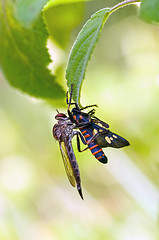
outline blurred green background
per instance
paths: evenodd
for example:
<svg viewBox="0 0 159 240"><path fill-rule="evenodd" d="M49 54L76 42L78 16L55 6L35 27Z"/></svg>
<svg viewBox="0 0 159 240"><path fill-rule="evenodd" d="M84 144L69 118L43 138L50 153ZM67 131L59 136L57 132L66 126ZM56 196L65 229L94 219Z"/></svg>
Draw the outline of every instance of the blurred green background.
<svg viewBox="0 0 159 240"><path fill-rule="evenodd" d="M0 78L0 186L1 190L0 197L0 240L7 240L71 240L75 239L84 240L96 240L100 239L119 240L150 240L159 239L158 229L159 211L159 146L159 107L159 27L147 24L137 17L137 6L130 6L116 12L108 19L92 57L82 88L82 105L97 104L99 107L96 113L98 117L109 124L111 130L126 138L132 144L124 149L103 149L109 160L108 165L103 165L97 161L89 151L78 153L75 138L73 142L74 149L81 173L84 201L81 200L76 190L71 187L66 177L58 143L52 138L52 127L55 123L56 106L54 108L46 102L32 98L9 86L1 71ZM54 45L52 50L52 42L48 43L50 51L53 51L54 69L57 74L61 65L66 65L70 49L80 28L89 17L100 8L114 5L118 1L107 1L100 0L86 3L83 21L72 33L68 48L64 50ZM66 108L58 109L62 112L66 112ZM61 84L66 86L64 77Z"/></svg>

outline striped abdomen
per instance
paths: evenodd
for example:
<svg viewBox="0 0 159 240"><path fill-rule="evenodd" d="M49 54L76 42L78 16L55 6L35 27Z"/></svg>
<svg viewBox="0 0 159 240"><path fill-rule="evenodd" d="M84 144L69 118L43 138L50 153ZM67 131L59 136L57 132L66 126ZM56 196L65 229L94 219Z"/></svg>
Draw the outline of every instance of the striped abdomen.
<svg viewBox="0 0 159 240"><path fill-rule="evenodd" d="M92 153L95 157L98 160L103 163L107 163L107 158L102 150L102 148L97 144L93 141L92 142L88 144L88 148L90 149ZM87 130L87 128L82 128L84 129L80 129L86 141L87 144L91 138L93 135L92 133L92 136L91 136Z"/></svg>

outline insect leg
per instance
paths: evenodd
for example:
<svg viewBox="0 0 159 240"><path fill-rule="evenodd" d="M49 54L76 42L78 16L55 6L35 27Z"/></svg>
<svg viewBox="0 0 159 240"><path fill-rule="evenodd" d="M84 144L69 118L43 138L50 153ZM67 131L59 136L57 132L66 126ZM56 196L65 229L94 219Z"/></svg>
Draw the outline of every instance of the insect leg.
<svg viewBox="0 0 159 240"><path fill-rule="evenodd" d="M91 139L86 143L89 144L97 138L100 133L96 133L96 134L91 137Z"/></svg>
<svg viewBox="0 0 159 240"><path fill-rule="evenodd" d="M93 105L89 105L80 109L81 110L82 110L92 107L97 107L99 106L95 104Z"/></svg>
<svg viewBox="0 0 159 240"><path fill-rule="evenodd" d="M77 148L79 152L82 152L88 149L88 147L86 147L85 149L81 150L81 148L80 148L80 140L79 140L79 136L81 137L80 135L77 134ZM81 139L84 144L87 144L83 142L82 138ZM82 136L82 137L84 137Z"/></svg>
<svg viewBox="0 0 159 240"><path fill-rule="evenodd" d="M66 102L68 105L68 111L70 107L70 105L74 105L76 103L71 103L72 99L73 88L73 84L71 84L71 89L69 101L68 100L68 92L67 90L66 98Z"/></svg>
<svg viewBox="0 0 159 240"><path fill-rule="evenodd" d="M82 134L80 133L82 132L76 131L73 132L75 137L75 134L78 138L79 140L79 136L84 145L88 145L87 144Z"/></svg>
<svg viewBox="0 0 159 240"><path fill-rule="evenodd" d="M81 133L76 131L74 135L78 136L77 137L77 148L79 152L82 152L88 149L88 147L84 148L86 149L81 150L80 145L80 141L79 137L80 137L82 142L83 142L83 144L87 145L83 136Z"/></svg>
<svg viewBox="0 0 159 240"><path fill-rule="evenodd" d="M95 114L95 109L93 109L89 111L88 114L93 115Z"/></svg>
<svg viewBox="0 0 159 240"><path fill-rule="evenodd" d="M68 92L67 90L66 97L66 103L68 106L69 101L68 100Z"/></svg>
<svg viewBox="0 0 159 240"><path fill-rule="evenodd" d="M74 124L75 122L75 121L72 114L68 108L68 114L70 119Z"/></svg>

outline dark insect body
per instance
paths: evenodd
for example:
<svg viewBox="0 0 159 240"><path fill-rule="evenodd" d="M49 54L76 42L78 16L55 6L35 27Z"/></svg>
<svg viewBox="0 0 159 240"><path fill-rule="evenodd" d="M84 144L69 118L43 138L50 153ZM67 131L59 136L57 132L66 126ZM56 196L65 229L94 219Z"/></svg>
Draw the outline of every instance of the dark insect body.
<svg viewBox="0 0 159 240"><path fill-rule="evenodd" d="M91 141L92 137L93 137L92 132L92 130L91 129L87 127L88 128L84 127L81 127L79 128L85 139L87 144L88 144L88 147L97 160L98 160L103 163L107 163L107 158L102 150L102 148L98 145L100 144L97 144L93 141Z"/></svg>
<svg viewBox="0 0 159 240"><path fill-rule="evenodd" d="M70 182L74 188L77 183L77 189L82 199L83 199L83 195L82 192L80 174L78 164L76 160L74 152L72 146L72 142L71 144L72 138L76 135L80 135L80 133L76 131L74 131L72 130L76 127L75 126L69 119L66 115L62 113L58 113L55 117L58 121L58 123L54 125L53 130L53 135L55 139L59 142L61 154L63 159L64 164L67 175ZM78 137L78 141L79 143L79 139ZM83 138L82 141L84 141Z"/></svg>
<svg viewBox="0 0 159 240"><path fill-rule="evenodd" d="M96 113L94 108L87 113L82 111L85 109L97 106L96 105L92 105L81 108L75 103L71 103L72 97L72 90L71 90L69 102L68 101L68 97L67 95L68 113L68 117L62 113L58 113L55 117L58 121L58 123L54 125L53 130L53 135L55 139L59 142L60 148L66 172L71 185L75 187L77 183L77 189L82 199L83 199L81 184L80 174L78 164L75 157L72 146L72 139L76 134L77 138L77 147L79 152L82 152L89 148L90 150L97 160L103 163L107 163L107 158L103 152L102 148L106 147L121 148L130 145L128 141L122 137L112 132L108 128L110 126L93 115ZM80 150L80 139L82 140L83 144L87 145L86 149ZM75 106L70 112L70 106L75 104ZM80 131L76 131L77 127Z"/></svg>
<svg viewBox="0 0 159 240"><path fill-rule="evenodd" d="M109 128L109 125L101 120L94 116L95 110L95 109L90 110L88 113L83 112L82 110L92 107L97 107L97 105L92 105L81 108L75 103L71 103L72 95L72 90L71 90L69 102L68 101L68 97L67 95L68 113L70 119L76 126L80 130L84 137L88 146L92 153L96 158L98 160L103 163L107 163L107 158L102 150L102 148L108 147L117 148L122 148L122 147L130 145L130 144L127 140L120 136L115 133L111 132L108 128ZM69 110L70 106L71 105L75 105L75 106L71 111ZM87 148L83 150L83 151L87 149Z"/></svg>

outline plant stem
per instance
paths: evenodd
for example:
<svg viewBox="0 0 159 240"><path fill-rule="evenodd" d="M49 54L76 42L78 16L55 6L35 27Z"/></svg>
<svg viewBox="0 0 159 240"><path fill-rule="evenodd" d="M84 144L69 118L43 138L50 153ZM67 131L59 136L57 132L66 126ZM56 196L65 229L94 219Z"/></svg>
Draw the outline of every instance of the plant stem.
<svg viewBox="0 0 159 240"><path fill-rule="evenodd" d="M129 1L124 1L118 4L111 8L110 13L110 14L118 9L127 5L134 4L138 2L138 3L142 1L138 0L127 0Z"/></svg>

